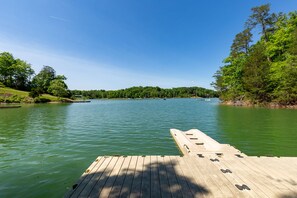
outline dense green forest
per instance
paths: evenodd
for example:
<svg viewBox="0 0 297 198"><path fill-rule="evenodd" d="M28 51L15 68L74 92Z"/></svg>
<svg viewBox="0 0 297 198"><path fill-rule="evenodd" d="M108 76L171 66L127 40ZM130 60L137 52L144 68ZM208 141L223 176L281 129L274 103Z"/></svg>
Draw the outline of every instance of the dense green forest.
<svg viewBox="0 0 297 198"><path fill-rule="evenodd" d="M201 97L218 97L218 95L216 91L211 90L199 87L183 87L168 89L163 89L159 87L143 87L139 86L141 87L133 87L125 89L117 90L113 91L97 90L93 90L85 91L75 90L71 91L71 92L73 96L77 95L81 95L84 97L92 99L111 98L178 98Z"/></svg>
<svg viewBox="0 0 297 198"><path fill-rule="evenodd" d="M224 65L214 74L215 80L213 85L219 93L220 97L223 101L244 102L247 104L264 104L289 105L297 105L297 11L286 14L282 13L270 13L270 5L267 4L251 9L252 13L245 23L245 29L236 35L231 46L230 55L223 61ZM259 40L252 42L254 32L259 32L260 36Z"/></svg>
<svg viewBox="0 0 297 198"><path fill-rule="evenodd" d="M40 101L38 97L42 94L50 94L59 97L70 97L70 92L65 82L66 78L64 75L56 75L56 71L52 67L48 66L44 66L40 72L36 75L30 64L20 59L14 57L11 53L7 52L2 52L0 55L0 87L7 87L19 90L26 91L30 91L29 96L36 99L36 101ZM7 94L3 97L10 97ZM16 98L17 102L21 99ZM15 98L12 94L11 98Z"/></svg>
<svg viewBox="0 0 297 198"><path fill-rule="evenodd" d="M40 72L36 75L30 64L17 58L14 58L12 54L8 52L2 52L0 55L0 88L8 87L18 90L29 91L29 96L34 99L35 102L43 102L42 94L50 94L59 97L69 97L75 98L75 96L81 95L86 98L96 99L105 98L169 98L178 97L182 98L189 97L218 97L217 91L206 89L199 87L184 87L168 89L162 89L158 87L133 87L125 89L109 91L101 90L95 90L85 91L77 90L69 91L66 82L65 84L66 77L63 75L56 75L56 71L50 66L44 66ZM23 101L24 102L30 101L30 99L26 98L25 93L19 94L7 94L0 92L0 101L19 102ZM9 90L10 92L18 93L11 90ZM45 102L49 100L44 100Z"/></svg>

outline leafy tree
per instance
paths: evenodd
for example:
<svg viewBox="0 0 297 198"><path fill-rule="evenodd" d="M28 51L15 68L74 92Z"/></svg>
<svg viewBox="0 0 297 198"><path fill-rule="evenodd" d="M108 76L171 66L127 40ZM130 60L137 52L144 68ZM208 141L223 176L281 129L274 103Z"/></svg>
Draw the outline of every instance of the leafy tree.
<svg viewBox="0 0 297 198"><path fill-rule="evenodd" d="M47 93L51 82L53 80L56 78L56 73L54 69L52 67L48 66L44 66L40 72L33 78L32 83L33 87L39 87L39 88L41 91L41 93Z"/></svg>
<svg viewBox="0 0 297 198"><path fill-rule="evenodd" d="M276 15L274 14L270 14L270 4L266 4L256 7L254 7L250 10L252 10L252 13L249 18L247 22L246 21L246 26L250 29L252 29L259 25L261 28L261 32L263 36L264 34L264 38L267 43L268 39L268 32L273 30L273 27L276 19Z"/></svg>
<svg viewBox="0 0 297 198"><path fill-rule="evenodd" d="M31 65L22 60L18 59L16 59L14 65L13 63L12 67L14 71L13 74L13 78L12 87L22 90L28 90L30 87L30 83L31 77L34 73L34 71L31 67Z"/></svg>
<svg viewBox="0 0 297 198"><path fill-rule="evenodd" d="M276 101L281 104L286 105L295 105L297 102L297 56L290 56L287 61L287 63L284 68L283 66L283 71L281 74L281 80L278 85L274 92L275 100Z"/></svg>
<svg viewBox="0 0 297 198"><path fill-rule="evenodd" d="M286 14L281 13L277 14L269 14L270 6L267 4L258 7L252 8L252 14L246 24L250 29L260 25L262 32L262 37L254 45L248 46L251 39L251 35L247 29L236 35L231 48L230 56L224 60L224 64L214 75L215 81L212 85L219 91L221 100L230 101L246 100L255 103L266 103L275 102L282 105L297 105L297 15L297 11Z"/></svg>
<svg viewBox="0 0 297 198"><path fill-rule="evenodd" d="M54 78L56 79L63 80L64 81L68 79L63 75L58 75Z"/></svg>
<svg viewBox="0 0 297 198"><path fill-rule="evenodd" d="M29 96L33 98L39 97L41 95L42 91L41 92L40 88L36 87L37 88L32 88L30 92L29 91Z"/></svg>
<svg viewBox="0 0 297 198"><path fill-rule="evenodd" d="M1 54L0 52L0 79L2 83L6 86L11 87L12 85L13 68L12 65L13 65L15 61L13 55L10 53L6 52L2 52Z"/></svg>
<svg viewBox="0 0 297 198"><path fill-rule="evenodd" d="M296 12L294 13L290 13L290 18L289 18L285 15L280 15L279 19L276 23L276 27L274 32L275 33L270 36L270 40L269 41L266 45L267 49L267 53L271 59L275 62L283 61L287 58L285 54L289 53L289 48L293 49L292 48L294 38L294 32L296 28L297 20L297 14Z"/></svg>
<svg viewBox="0 0 297 198"><path fill-rule="evenodd" d="M221 81L222 79L222 84L224 88L223 95L222 95L224 99L228 100L233 99L237 99L241 100L244 95L243 92L243 78L242 80L243 73L243 69L245 65L246 60L246 56L243 54L240 55L235 58L228 57L230 58L225 59L224 63L226 64L222 69L222 73L223 75Z"/></svg>
<svg viewBox="0 0 297 198"><path fill-rule="evenodd" d="M248 54L250 42L252 42L252 34L250 30L251 29L245 29L245 30L241 32L236 35L234 41L233 39L233 43L231 47L231 56L235 57L236 56L241 53L245 53L246 55Z"/></svg>
<svg viewBox="0 0 297 198"><path fill-rule="evenodd" d="M2 52L0 55L0 85L1 85L21 90L31 90L28 96L35 98L39 96L43 93L51 93L56 96L63 97L68 96L69 94L68 88L65 82L66 78L64 75L56 75L55 71L52 67L48 66L44 66L40 72L34 77L32 81L31 80L32 75L35 73L30 64L20 59L15 59L11 53L6 52Z"/></svg>
<svg viewBox="0 0 297 198"><path fill-rule="evenodd" d="M31 65L22 60L18 59L14 59L13 55L7 52L4 52L0 54L0 80L5 86L18 89L24 90L28 90L30 87L30 83L31 77L34 73L34 71L31 67Z"/></svg>
<svg viewBox="0 0 297 198"><path fill-rule="evenodd" d="M295 28L292 32L291 41L289 47L287 51L286 58L285 60L280 63L282 63L281 70L278 71L276 75L277 75L278 79L278 85L275 90L274 92L275 100L280 103L286 105L293 105L297 103L297 49L297 27L295 27ZM297 15L295 15L295 20L297 19Z"/></svg>
<svg viewBox="0 0 297 198"><path fill-rule="evenodd" d="M297 56L297 25L294 26L296 27L293 29L292 34L292 41L288 50L289 53L295 56ZM294 15L292 13L293 18L294 16L294 21L296 21L296 23L295 24L297 24L297 12L295 12Z"/></svg>
<svg viewBox="0 0 297 198"><path fill-rule="evenodd" d="M213 90L211 90L199 87L184 87L168 89L163 89L159 87L133 87L125 89L108 91L104 90L88 90L90 91L75 90L71 91L71 95L73 96L78 95L82 95L87 98L142 98L158 98L189 97L218 97L218 93Z"/></svg>
<svg viewBox="0 0 297 198"><path fill-rule="evenodd" d="M222 66L220 69L216 71L216 72L213 76L215 79L215 81L211 83L211 87L212 85L215 89L216 90L218 91L219 95L223 95L222 94L225 90L226 89L223 85L223 81Z"/></svg>
<svg viewBox="0 0 297 198"><path fill-rule="evenodd" d="M62 97L67 97L69 95L68 88L65 82L61 79L55 79L50 82L50 85L48 89L48 93L50 93L55 96Z"/></svg>
<svg viewBox="0 0 297 198"><path fill-rule="evenodd" d="M259 43L252 47L253 48L244 68L243 80L245 89L249 93L250 99L255 100L258 102L270 101L269 94L269 68L270 66L265 54L265 47L263 44Z"/></svg>

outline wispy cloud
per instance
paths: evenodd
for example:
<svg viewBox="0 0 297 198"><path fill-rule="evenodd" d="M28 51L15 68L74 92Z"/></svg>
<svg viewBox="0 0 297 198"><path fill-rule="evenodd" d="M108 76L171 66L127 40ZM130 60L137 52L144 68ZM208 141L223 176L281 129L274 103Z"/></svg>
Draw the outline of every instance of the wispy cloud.
<svg viewBox="0 0 297 198"><path fill-rule="evenodd" d="M54 16L49 16L50 18L56 20L64 22L71 22L68 20L60 17Z"/></svg>

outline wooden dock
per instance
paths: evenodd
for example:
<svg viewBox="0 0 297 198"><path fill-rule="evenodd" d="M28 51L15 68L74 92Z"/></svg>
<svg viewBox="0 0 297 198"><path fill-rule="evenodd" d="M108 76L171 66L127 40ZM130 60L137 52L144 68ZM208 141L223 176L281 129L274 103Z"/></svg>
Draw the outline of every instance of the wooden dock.
<svg viewBox="0 0 297 198"><path fill-rule="evenodd" d="M100 156L93 162L65 197L157 197L247 197L271 197L290 198L297 197L297 157L251 157L246 155L228 144L221 144L217 142L197 129L194 129L184 132L175 129L171 129L171 134L184 156Z"/></svg>

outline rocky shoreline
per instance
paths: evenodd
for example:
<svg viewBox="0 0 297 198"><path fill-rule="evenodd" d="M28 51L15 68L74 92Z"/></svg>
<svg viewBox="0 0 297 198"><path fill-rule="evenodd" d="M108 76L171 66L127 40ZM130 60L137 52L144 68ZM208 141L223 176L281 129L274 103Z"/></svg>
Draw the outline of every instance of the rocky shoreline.
<svg viewBox="0 0 297 198"><path fill-rule="evenodd" d="M297 109L297 105L285 105L273 102L268 103L254 103L250 101L244 101L237 100L235 101L222 101L221 104L224 105L232 106L247 107L261 107L275 109Z"/></svg>

